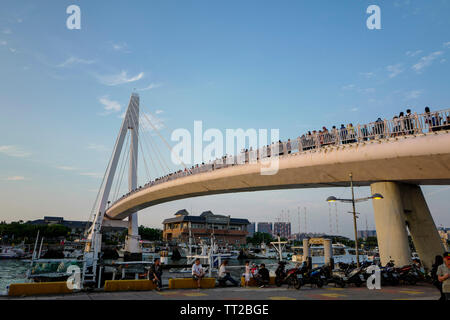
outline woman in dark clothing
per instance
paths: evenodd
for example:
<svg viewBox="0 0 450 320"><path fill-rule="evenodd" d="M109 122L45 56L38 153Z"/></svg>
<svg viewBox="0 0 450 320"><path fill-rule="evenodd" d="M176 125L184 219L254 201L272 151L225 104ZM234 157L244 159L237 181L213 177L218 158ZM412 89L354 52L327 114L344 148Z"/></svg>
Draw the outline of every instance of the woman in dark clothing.
<svg viewBox="0 0 450 320"><path fill-rule="evenodd" d="M439 289L441 296L439 300L441 301L445 300L445 297L442 291L442 282L439 281L437 275L437 271L438 267L444 263L443 261L443 257L439 255L438 254L435 258L435 261L433 265L432 264L431 276L433 285L437 287Z"/></svg>

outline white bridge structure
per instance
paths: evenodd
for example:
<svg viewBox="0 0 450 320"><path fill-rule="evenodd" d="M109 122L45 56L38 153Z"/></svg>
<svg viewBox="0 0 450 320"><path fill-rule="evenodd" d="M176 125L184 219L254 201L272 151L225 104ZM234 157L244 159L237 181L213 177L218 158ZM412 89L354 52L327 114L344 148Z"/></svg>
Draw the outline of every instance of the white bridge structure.
<svg viewBox="0 0 450 320"><path fill-rule="evenodd" d="M425 267L430 268L435 256L443 253L444 248L419 185L450 185L450 109L379 121L372 123L307 135L279 143L275 142L258 150L251 150L219 160L169 173L138 186L137 181L138 155L140 131L139 95L132 93L93 212L93 217L85 252L86 259L92 262L95 278L95 266L101 250L101 228L106 225L128 225L126 251L139 254L138 211L151 206L175 200L207 195L264 190L348 186L349 173L353 174L354 186L370 186L373 193L381 193L385 199L373 201L380 256L383 264L392 259L398 265L411 264L411 254L408 242L408 232ZM112 199L111 192L123 145L126 137L130 139L125 165L128 161L128 189L125 195ZM276 174L260 174L277 160L278 170ZM157 126L143 113L146 119L155 132L159 134Z"/></svg>

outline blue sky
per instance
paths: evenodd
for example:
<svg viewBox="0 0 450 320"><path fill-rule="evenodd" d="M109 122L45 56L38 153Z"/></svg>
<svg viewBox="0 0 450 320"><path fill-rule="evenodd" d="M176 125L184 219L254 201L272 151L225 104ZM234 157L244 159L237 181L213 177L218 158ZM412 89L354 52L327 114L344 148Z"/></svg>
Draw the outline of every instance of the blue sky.
<svg viewBox="0 0 450 320"><path fill-rule="evenodd" d="M48 215L58 215L70 219L87 219L109 158L130 94L135 88L140 95L142 108L158 115L164 137L168 139L173 128L193 129L193 120L202 120L205 128L279 128L282 138L295 137L308 130L350 122L354 124L375 121L378 117L389 118L408 107L421 113L426 105L436 110L449 108L450 40L449 0L428 1L200 1L16 1L2 0L0 8L0 220L32 219ZM146 209L140 216L140 223L159 227L162 220L182 208L199 212L210 209L216 212L248 217L254 221L274 220L284 211L290 210L295 232L298 228L297 207L308 207L308 231L329 231L328 206L323 200L330 194L347 195L348 189L311 189L223 195L183 200ZM424 191L437 224L450 225L447 201L450 191L448 187L425 187ZM381 7L382 30L368 30L366 8L373 3ZM68 30L66 8L73 3L81 7L81 30ZM350 237L352 228L346 206L339 205L339 230ZM360 211L367 216L369 227L374 227L371 203L361 205ZM359 188L357 192L363 196L370 192L368 188Z"/></svg>

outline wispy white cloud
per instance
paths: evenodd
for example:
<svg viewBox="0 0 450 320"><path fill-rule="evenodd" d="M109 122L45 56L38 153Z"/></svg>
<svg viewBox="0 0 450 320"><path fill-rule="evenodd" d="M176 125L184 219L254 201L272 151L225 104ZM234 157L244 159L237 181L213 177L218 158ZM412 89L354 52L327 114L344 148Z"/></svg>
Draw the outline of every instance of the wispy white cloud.
<svg viewBox="0 0 450 320"><path fill-rule="evenodd" d="M57 166L56 168L61 170L68 171L74 171L78 169L76 167L68 166Z"/></svg>
<svg viewBox="0 0 450 320"><path fill-rule="evenodd" d="M356 86L353 84L349 84L344 86L340 89L345 90L351 90L355 88Z"/></svg>
<svg viewBox="0 0 450 320"><path fill-rule="evenodd" d="M405 98L409 100L413 99L417 99L418 98L422 95L423 91L424 90L414 90L412 91L406 92L405 94Z"/></svg>
<svg viewBox="0 0 450 320"><path fill-rule="evenodd" d="M145 91L160 87L163 84L157 83L152 83L146 87L141 89L136 89L139 91Z"/></svg>
<svg viewBox="0 0 450 320"><path fill-rule="evenodd" d="M407 56L412 57L416 56L424 51L420 50L416 50L418 51L407 51L406 54Z"/></svg>
<svg viewBox="0 0 450 320"><path fill-rule="evenodd" d="M79 175L86 176L94 178L102 178L103 176L104 175L100 173L90 172L81 172L83 173L79 173L81 174Z"/></svg>
<svg viewBox="0 0 450 320"><path fill-rule="evenodd" d="M66 67L75 64L85 64L89 65L95 63L95 61L93 60L86 60L72 56L57 66L58 67Z"/></svg>
<svg viewBox="0 0 450 320"><path fill-rule="evenodd" d="M386 67L386 69L389 73L389 78L393 78L397 76L405 70L402 68L402 64L396 64L394 65L390 65Z"/></svg>
<svg viewBox="0 0 450 320"><path fill-rule="evenodd" d="M22 181L27 179L23 176L10 176L12 177L8 177L4 180L9 181Z"/></svg>
<svg viewBox="0 0 450 320"><path fill-rule="evenodd" d="M134 76L128 76L128 75L127 71L123 71L119 73L111 75L97 75L98 80L103 84L110 86L116 86L121 84L130 83L138 81L144 77L144 72L142 72Z"/></svg>
<svg viewBox="0 0 450 320"><path fill-rule="evenodd" d="M119 102L111 100L110 100L108 96L104 96L100 98L99 97L99 102L103 105L104 111L101 115L107 115L113 113L118 112L121 110L121 106Z"/></svg>
<svg viewBox="0 0 450 320"><path fill-rule="evenodd" d="M376 89L374 88L366 88L362 89L358 89L358 92L362 93L367 94L375 93Z"/></svg>
<svg viewBox="0 0 450 320"><path fill-rule="evenodd" d="M412 66L412 70L413 68L417 73L421 73L423 69L431 65L432 65L433 61L443 54L443 51L436 51L420 59L419 62Z"/></svg>
<svg viewBox="0 0 450 320"><path fill-rule="evenodd" d="M131 52L128 48L128 47L127 43L123 42L125 43L113 43L112 46L113 50L116 51L127 53L131 53Z"/></svg>
<svg viewBox="0 0 450 320"><path fill-rule="evenodd" d="M155 112L155 114L160 114L164 112L163 110L159 109L158 108Z"/></svg>
<svg viewBox="0 0 450 320"><path fill-rule="evenodd" d="M3 29L2 33L5 34L10 35L8 34L12 34L12 33L11 29L7 28Z"/></svg>
<svg viewBox="0 0 450 320"><path fill-rule="evenodd" d="M5 46L7 45L7 41L3 40L1 40L0 43L0 45Z"/></svg>
<svg viewBox="0 0 450 320"><path fill-rule="evenodd" d="M28 157L32 154L29 152L24 150L20 147L12 145L2 145L4 146L0 146L0 153L2 153L6 155L11 157L15 157L22 158Z"/></svg>
<svg viewBox="0 0 450 320"><path fill-rule="evenodd" d="M402 0L398 0L394 1L394 3L395 8L396 7L401 7L408 6L412 3L411 2L410 0L406 0L400 1Z"/></svg>
<svg viewBox="0 0 450 320"><path fill-rule="evenodd" d="M9 50L13 53L14 53L18 50L14 48L13 48L9 48Z"/></svg>
<svg viewBox="0 0 450 320"><path fill-rule="evenodd" d="M372 78L375 74L372 72L361 72L360 75L365 76L363 77L370 79L368 78Z"/></svg>
<svg viewBox="0 0 450 320"><path fill-rule="evenodd" d="M446 48L450 48L450 41L448 42L443 43L443 46Z"/></svg>
<svg viewBox="0 0 450 320"><path fill-rule="evenodd" d="M87 147L87 149L94 150L102 152L104 151L108 151L109 149L105 146L100 144L90 143Z"/></svg>

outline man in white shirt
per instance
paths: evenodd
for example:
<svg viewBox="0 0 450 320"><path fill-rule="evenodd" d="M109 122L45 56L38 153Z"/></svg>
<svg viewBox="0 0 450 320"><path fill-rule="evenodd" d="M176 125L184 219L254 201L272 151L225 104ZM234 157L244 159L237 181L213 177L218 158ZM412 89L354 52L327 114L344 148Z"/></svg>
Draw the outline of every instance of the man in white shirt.
<svg viewBox="0 0 450 320"><path fill-rule="evenodd" d="M204 277L205 273L200 263L200 259L198 257L195 261L195 262L192 267L192 275L193 279L197 281L198 288L202 287L201 286L201 279Z"/></svg>
<svg viewBox="0 0 450 320"><path fill-rule="evenodd" d="M219 282L221 282L225 285L226 281L230 281L234 286L238 286L239 284L236 280L232 278L229 272L227 272L226 267L228 265L228 261L227 260L223 261L219 269L219 275L218 273Z"/></svg>

